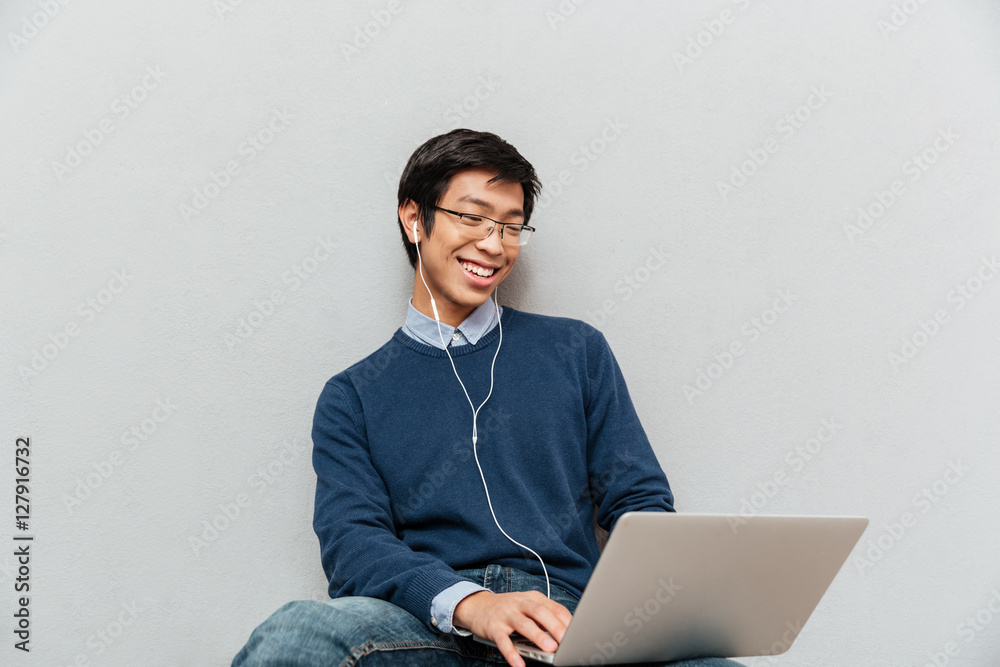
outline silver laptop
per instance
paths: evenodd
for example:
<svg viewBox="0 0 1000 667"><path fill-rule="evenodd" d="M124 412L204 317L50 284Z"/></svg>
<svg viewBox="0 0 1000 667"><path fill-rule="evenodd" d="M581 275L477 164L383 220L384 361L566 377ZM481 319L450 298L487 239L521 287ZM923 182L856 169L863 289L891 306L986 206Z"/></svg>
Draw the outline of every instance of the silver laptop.
<svg viewBox="0 0 1000 667"><path fill-rule="evenodd" d="M591 665L680 660L702 657L741 657L775 655L788 650L868 525L868 518L851 516L818 516L740 515L650 512L628 512L619 519L585 589L562 642L554 653L547 652L522 639L514 643L523 656L555 665Z"/></svg>

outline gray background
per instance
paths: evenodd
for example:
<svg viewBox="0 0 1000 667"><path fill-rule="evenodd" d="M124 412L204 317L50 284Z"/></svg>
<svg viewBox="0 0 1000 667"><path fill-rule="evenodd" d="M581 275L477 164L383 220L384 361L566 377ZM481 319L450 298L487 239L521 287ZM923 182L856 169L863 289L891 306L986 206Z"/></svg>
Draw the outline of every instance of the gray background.
<svg viewBox="0 0 1000 667"><path fill-rule="evenodd" d="M256 625L289 599L328 597L311 520L314 486L309 435L314 404L326 379L380 346L402 324L413 281L395 223L395 190L402 165L419 142L458 126L497 132L532 161L547 187L532 222L538 228L499 300L524 310L587 320L605 332L682 511L866 515L872 524L789 653L752 665L987 665L1000 653L1000 548L997 525L1000 280L997 276L1000 77L997 6L989 2L661 2L351 3L291 2L50 3L21 1L1 5L0 213L3 495L1 569L4 665L226 665ZM13 650L13 442L26 434L32 441L32 653ZM865 229L857 223L862 208L878 214Z"/></svg>

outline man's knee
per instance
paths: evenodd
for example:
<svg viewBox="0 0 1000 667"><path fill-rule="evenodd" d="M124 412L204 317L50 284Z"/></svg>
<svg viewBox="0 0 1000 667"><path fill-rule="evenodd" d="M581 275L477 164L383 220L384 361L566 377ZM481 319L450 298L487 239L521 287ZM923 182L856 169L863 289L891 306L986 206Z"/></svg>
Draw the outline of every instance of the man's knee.
<svg viewBox="0 0 1000 667"><path fill-rule="evenodd" d="M340 664L350 656L357 656L359 651L384 643L396 643L403 641L436 649L453 649L449 639L442 639L426 628L421 621L403 609L383 600L363 597L343 597L324 602L301 600L286 603L255 629L246 645L233 662L234 667L280 664L291 665Z"/></svg>
<svg viewBox="0 0 1000 667"><path fill-rule="evenodd" d="M348 650L371 642L392 641L398 637L427 632L422 623L407 611L387 601L370 597L348 596L321 602L310 600L300 600L287 603L272 615L273 625L283 632L293 632L313 640L320 631L331 643Z"/></svg>
<svg viewBox="0 0 1000 667"><path fill-rule="evenodd" d="M396 626L401 616L411 618L412 616L400 608L384 600L360 597L343 597L321 602L313 600L298 600L287 603L274 613L274 622L283 629L293 628L298 631L311 633L316 628L322 628L323 632L333 635L347 643L355 643L376 640L380 631L386 631L386 625Z"/></svg>
<svg viewBox="0 0 1000 667"><path fill-rule="evenodd" d="M314 664L317 659L339 665L350 653L352 642L360 629L354 626L358 618L345 614L326 603L313 600L295 600L285 604L274 612L252 632L246 644L233 660L232 667L252 667L275 664L280 660L287 661L280 664Z"/></svg>
<svg viewBox="0 0 1000 667"><path fill-rule="evenodd" d="M404 609L384 600L366 597L341 597L329 601L323 604L336 615L335 624L343 642L356 646L368 643L393 642L402 637L423 641L439 639L421 621Z"/></svg>

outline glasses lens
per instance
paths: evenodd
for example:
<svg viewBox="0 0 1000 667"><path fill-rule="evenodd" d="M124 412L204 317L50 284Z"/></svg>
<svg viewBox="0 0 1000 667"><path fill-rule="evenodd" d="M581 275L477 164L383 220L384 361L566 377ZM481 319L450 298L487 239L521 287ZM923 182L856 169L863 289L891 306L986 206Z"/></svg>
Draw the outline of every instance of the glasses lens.
<svg viewBox="0 0 1000 667"><path fill-rule="evenodd" d="M463 214L457 218L462 232L467 236L471 238L483 239L489 236L494 230L495 223L491 220L479 216ZM523 246L531 235L531 230L527 229L522 225L501 225L502 243L506 245Z"/></svg>
<svg viewBox="0 0 1000 667"><path fill-rule="evenodd" d="M521 246L525 244L530 236L531 232L522 225L506 225L503 229L503 242L508 245L514 245Z"/></svg>
<svg viewBox="0 0 1000 667"><path fill-rule="evenodd" d="M462 231L467 235L474 238L485 238L493 224L492 222L484 218L477 216L463 215L458 219L461 226Z"/></svg>

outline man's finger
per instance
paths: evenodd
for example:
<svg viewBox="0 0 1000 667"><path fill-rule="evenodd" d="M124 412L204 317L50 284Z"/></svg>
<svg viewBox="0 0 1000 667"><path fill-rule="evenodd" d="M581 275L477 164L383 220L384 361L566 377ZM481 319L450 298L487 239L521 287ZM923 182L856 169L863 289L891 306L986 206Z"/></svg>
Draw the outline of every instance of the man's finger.
<svg viewBox="0 0 1000 667"><path fill-rule="evenodd" d="M525 663L523 659L514 647L508 635L504 634L500 634L492 639L504 657L512 667L525 667Z"/></svg>
<svg viewBox="0 0 1000 667"><path fill-rule="evenodd" d="M542 601L545 608L561 619L564 623L568 624L572 617L572 614L567 607L557 601L549 599L546 599Z"/></svg>
<svg viewBox="0 0 1000 667"><path fill-rule="evenodd" d="M539 627L531 617L523 616L517 620L514 626L515 630L530 641L543 650L553 652L558 648L557 642L544 629Z"/></svg>
<svg viewBox="0 0 1000 667"><path fill-rule="evenodd" d="M566 607L555 601L547 600L544 603L532 609L529 614L543 629L548 631L557 642L561 642L569 623L572 619L572 615Z"/></svg>
<svg viewBox="0 0 1000 667"><path fill-rule="evenodd" d="M565 626L569 625L572 619L573 615L566 606L556 603L558 606L554 613L561 620Z"/></svg>
<svg viewBox="0 0 1000 667"><path fill-rule="evenodd" d="M555 651L565 632L565 627L547 607L539 607L532 612L531 619L535 622L518 627L518 631L542 649L550 652Z"/></svg>

